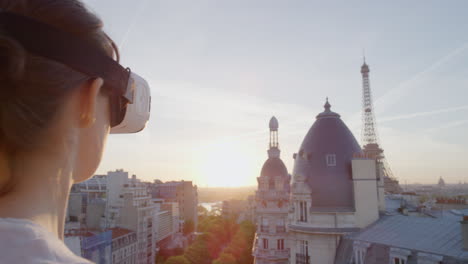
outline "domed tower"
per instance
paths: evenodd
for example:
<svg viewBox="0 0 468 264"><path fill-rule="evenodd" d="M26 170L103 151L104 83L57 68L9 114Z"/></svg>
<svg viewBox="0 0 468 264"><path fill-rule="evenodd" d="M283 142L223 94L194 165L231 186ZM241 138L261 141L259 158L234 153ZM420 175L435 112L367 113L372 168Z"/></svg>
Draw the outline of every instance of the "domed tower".
<svg viewBox="0 0 468 264"><path fill-rule="evenodd" d="M253 250L253 254L256 264L268 264L272 263L281 264L287 264L289 259L290 254L286 239L287 235L286 229L289 207L290 183L290 177L286 167L280 157L280 153L278 139L278 120L273 116L269 122L270 134L270 140L268 152L268 158L265 162L261 170L260 177L257 178L258 186L255 197L256 203L256 235Z"/></svg>
<svg viewBox="0 0 468 264"><path fill-rule="evenodd" d="M323 112L316 116L316 120L306 135L298 152L293 156L295 160L293 175L289 232L292 264L325 263L334 263L334 257L342 235L359 230L378 219L378 207L376 162L364 156L360 147L354 136L337 113L331 111L331 106L327 99Z"/></svg>

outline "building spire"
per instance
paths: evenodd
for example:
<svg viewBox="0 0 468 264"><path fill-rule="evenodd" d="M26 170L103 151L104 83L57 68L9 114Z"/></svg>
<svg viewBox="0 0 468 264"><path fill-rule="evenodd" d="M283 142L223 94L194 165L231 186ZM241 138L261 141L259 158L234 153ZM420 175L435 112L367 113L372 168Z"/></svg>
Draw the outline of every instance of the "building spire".
<svg viewBox="0 0 468 264"><path fill-rule="evenodd" d="M326 113L328 113L332 111L330 110L331 106L328 100L328 97L326 97L326 102L324 106L325 110Z"/></svg>
<svg viewBox="0 0 468 264"><path fill-rule="evenodd" d="M273 116L270 120L269 124L270 134L270 138L268 154L269 157L279 157L280 151L279 152L278 132L279 124L277 119Z"/></svg>
<svg viewBox="0 0 468 264"><path fill-rule="evenodd" d="M362 51L363 60L363 64L366 64L365 50L364 47Z"/></svg>

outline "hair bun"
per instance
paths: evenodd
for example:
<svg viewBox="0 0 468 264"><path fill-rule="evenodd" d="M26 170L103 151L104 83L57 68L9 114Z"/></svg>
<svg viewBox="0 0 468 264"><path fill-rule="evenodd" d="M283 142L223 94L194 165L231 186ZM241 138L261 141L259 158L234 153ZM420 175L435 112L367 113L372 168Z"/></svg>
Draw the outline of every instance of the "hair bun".
<svg viewBox="0 0 468 264"><path fill-rule="evenodd" d="M22 79L24 74L26 59L26 54L25 50L20 43L13 39L6 36L0 35L0 87L1 91L0 94L0 98L12 91L11 87L4 87L7 86L14 86L17 81Z"/></svg>

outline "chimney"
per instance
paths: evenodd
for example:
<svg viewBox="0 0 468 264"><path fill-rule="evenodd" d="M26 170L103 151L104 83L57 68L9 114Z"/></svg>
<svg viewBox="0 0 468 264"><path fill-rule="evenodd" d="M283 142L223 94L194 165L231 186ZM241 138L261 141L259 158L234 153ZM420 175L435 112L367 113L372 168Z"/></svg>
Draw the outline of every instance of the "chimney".
<svg viewBox="0 0 468 264"><path fill-rule="evenodd" d="M463 219L460 223L461 225L461 232L463 248L464 250L468 250L468 216L464 214Z"/></svg>

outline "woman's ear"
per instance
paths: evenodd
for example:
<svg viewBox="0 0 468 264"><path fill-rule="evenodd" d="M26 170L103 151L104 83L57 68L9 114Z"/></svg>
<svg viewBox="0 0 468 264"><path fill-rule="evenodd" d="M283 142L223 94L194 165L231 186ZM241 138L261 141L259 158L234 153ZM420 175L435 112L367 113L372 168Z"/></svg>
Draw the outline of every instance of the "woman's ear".
<svg viewBox="0 0 468 264"><path fill-rule="evenodd" d="M98 96L104 82L102 78L95 78L85 83L81 90L80 113L80 127L85 128L90 127L95 122L96 118L96 109Z"/></svg>

